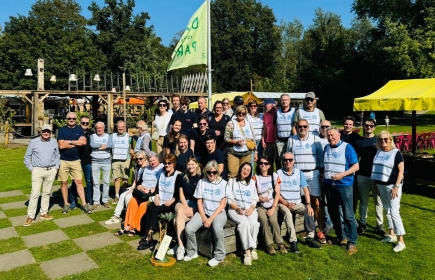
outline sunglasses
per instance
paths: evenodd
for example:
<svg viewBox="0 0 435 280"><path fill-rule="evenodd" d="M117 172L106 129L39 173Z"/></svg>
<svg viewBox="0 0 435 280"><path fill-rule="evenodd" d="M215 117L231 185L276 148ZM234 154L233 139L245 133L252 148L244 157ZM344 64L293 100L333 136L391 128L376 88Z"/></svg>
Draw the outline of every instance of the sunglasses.
<svg viewBox="0 0 435 280"><path fill-rule="evenodd" d="M159 107L167 107L167 105L165 104L159 104Z"/></svg>
<svg viewBox="0 0 435 280"><path fill-rule="evenodd" d="M172 165L172 162L165 162L164 165Z"/></svg>
<svg viewBox="0 0 435 280"><path fill-rule="evenodd" d="M206 171L207 175L217 175L218 172L216 171L207 171L207 173Z"/></svg>
<svg viewBox="0 0 435 280"><path fill-rule="evenodd" d="M308 102L312 102L315 100L311 98L306 98L305 101Z"/></svg>
<svg viewBox="0 0 435 280"><path fill-rule="evenodd" d="M291 162L295 159L283 159L283 162Z"/></svg>
<svg viewBox="0 0 435 280"><path fill-rule="evenodd" d="M182 106L188 106L190 104L186 103L181 103Z"/></svg>
<svg viewBox="0 0 435 280"><path fill-rule="evenodd" d="M145 158L141 157L143 158L136 158L137 162L139 160L143 160Z"/></svg>
<svg viewBox="0 0 435 280"><path fill-rule="evenodd" d="M267 166L270 164L267 162L260 162L259 165L263 165Z"/></svg>
<svg viewBox="0 0 435 280"><path fill-rule="evenodd" d="M330 127L331 126L321 126L321 129L326 129Z"/></svg>
<svg viewBox="0 0 435 280"><path fill-rule="evenodd" d="M298 128L304 128L305 129L309 127L305 125L303 126L298 126Z"/></svg>
<svg viewBox="0 0 435 280"><path fill-rule="evenodd" d="M215 107L215 110L224 109L221 107Z"/></svg>
<svg viewBox="0 0 435 280"><path fill-rule="evenodd" d="M224 102L221 104L228 105L230 104L228 102Z"/></svg>
<svg viewBox="0 0 435 280"><path fill-rule="evenodd" d="M375 125L365 124L364 123L364 127L369 128L373 128L374 126Z"/></svg>
<svg viewBox="0 0 435 280"><path fill-rule="evenodd" d="M78 118L67 118L67 120L74 120L74 121Z"/></svg>
<svg viewBox="0 0 435 280"><path fill-rule="evenodd" d="M81 122L82 125L89 125L89 122Z"/></svg>
<svg viewBox="0 0 435 280"><path fill-rule="evenodd" d="M243 112L239 112L239 113L236 114L240 116L244 116L247 114Z"/></svg>
<svg viewBox="0 0 435 280"><path fill-rule="evenodd" d="M207 126L207 123L199 123L200 126Z"/></svg>
<svg viewBox="0 0 435 280"><path fill-rule="evenodd" d="M42 133L51 133L51 131L49 130L42 130Z"/></svg>
<svg viewBox="0 0 435 280"><path fill-rule="evenodd" d="M388 142L389 138L378 138L378 141L380 142L384 141L382 142Z"/></svg>
<svg viewBox="0 0 435 280"><path fill-rule="evenodd" d="M250 105L249 107L253 108L251 107L255 108L259 106L255 105Z"/></svg>

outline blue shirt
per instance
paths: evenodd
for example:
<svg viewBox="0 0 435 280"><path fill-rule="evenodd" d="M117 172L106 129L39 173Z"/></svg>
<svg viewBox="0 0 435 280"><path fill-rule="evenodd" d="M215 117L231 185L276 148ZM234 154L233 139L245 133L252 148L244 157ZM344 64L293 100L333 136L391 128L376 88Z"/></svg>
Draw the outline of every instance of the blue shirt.
<svg viewBox="0 0 435 280"><path fill-rule="evenodd" d="M67 126L64 126L58 130L58 134L57 141L62 140L73 141L78 140L81 136L85 136L84 130L81 126L77 126L77 125L73 128L71 128L66 125ZM71 161L79 160L79 150L77 146L76 147L68 149L60 149L60 160Z"/></svg>
<svg viewBox="0 0 435 280"><path fill-rule="evenodd" d="M358 163L358 158L356 153L352 145L348 145L346 146L345 155L346 160L345 167L345 171L349 170L354 164ZM345 187L349 187L353 186L354 180L354 174L353 174L346 176L338 181L334 181L330 179L324 179L324 183L331 185L334 183L337 186ZM335 146L339 147L343 142L341 139L340 142Z"/></svg>
<svg viewBox="0 0 435 280"><path fill-rule="evenodd" d="M60 162L59 158L60 158L58 145L56 141L50 137L48 141L44 141L40 136L31 140L24 157L24 162L27 168L32 171L34 167L54 167L59 169Z"/></svg>

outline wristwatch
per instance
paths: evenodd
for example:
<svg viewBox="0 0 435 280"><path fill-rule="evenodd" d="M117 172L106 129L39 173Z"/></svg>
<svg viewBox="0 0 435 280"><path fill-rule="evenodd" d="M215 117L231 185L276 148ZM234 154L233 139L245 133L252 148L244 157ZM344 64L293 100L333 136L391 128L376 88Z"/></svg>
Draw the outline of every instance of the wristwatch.
<svg viewBox="0 0 435 280"><path fill-rule="evenodd" d="M311 203L310 202L306 202L307 207L308 206L311 206Z"/></svg>
<svg viewBox="0 0 435 280"><path fill-rule="evenodd" d="M69 143L71 145L73 145L72 140L70 140Z"/></svg>

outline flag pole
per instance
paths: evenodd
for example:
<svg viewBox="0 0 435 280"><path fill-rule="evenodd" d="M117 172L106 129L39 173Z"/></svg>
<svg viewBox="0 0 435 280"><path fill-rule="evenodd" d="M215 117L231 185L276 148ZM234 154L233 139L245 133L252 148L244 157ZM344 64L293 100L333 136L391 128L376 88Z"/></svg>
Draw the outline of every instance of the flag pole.
<svg viewBox="0 0 435 280"><path fill-rule="evenodd" d="M212 73L211 64L211 25L210 0L207 0L207 49L208 47L207 54L207 64L208 84L208 108L211 109L212 107L212 78L211 71Z"/></svg>

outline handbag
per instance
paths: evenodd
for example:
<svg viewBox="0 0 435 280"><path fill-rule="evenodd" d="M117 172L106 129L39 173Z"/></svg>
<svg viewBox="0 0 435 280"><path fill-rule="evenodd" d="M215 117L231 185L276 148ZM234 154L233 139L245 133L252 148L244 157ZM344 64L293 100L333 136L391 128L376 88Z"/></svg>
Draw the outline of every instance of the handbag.
<svg viewBox="0 0 435 280"><path fill-rule="evenodd" d="M147 202L149 200L150 194L146 194L136 189L134 189L132 193L132 196L138 200L138 201L142 203L143 202Z"/></svg>
<svg viewBox="0 0 435 280"><path fill-rule="evenodd" d="M151 139L157 141L159 139L160 135L160 131L163 130L163 127L167 118L167 117L169 114L170 113L166 112L164 119L163 119L161 127L157 129L156 130L152 135Z"/></svg>
<svg viewBox="0 0 435 280"><path fill-rule="evenodd" d="M245 143L247 147L250 151L255 150L256 144L256 142L252 139L247 139L245 138ZM240 124L237 123L244 137L245 137L245 135L243 130L240 125Z"/></svg>

